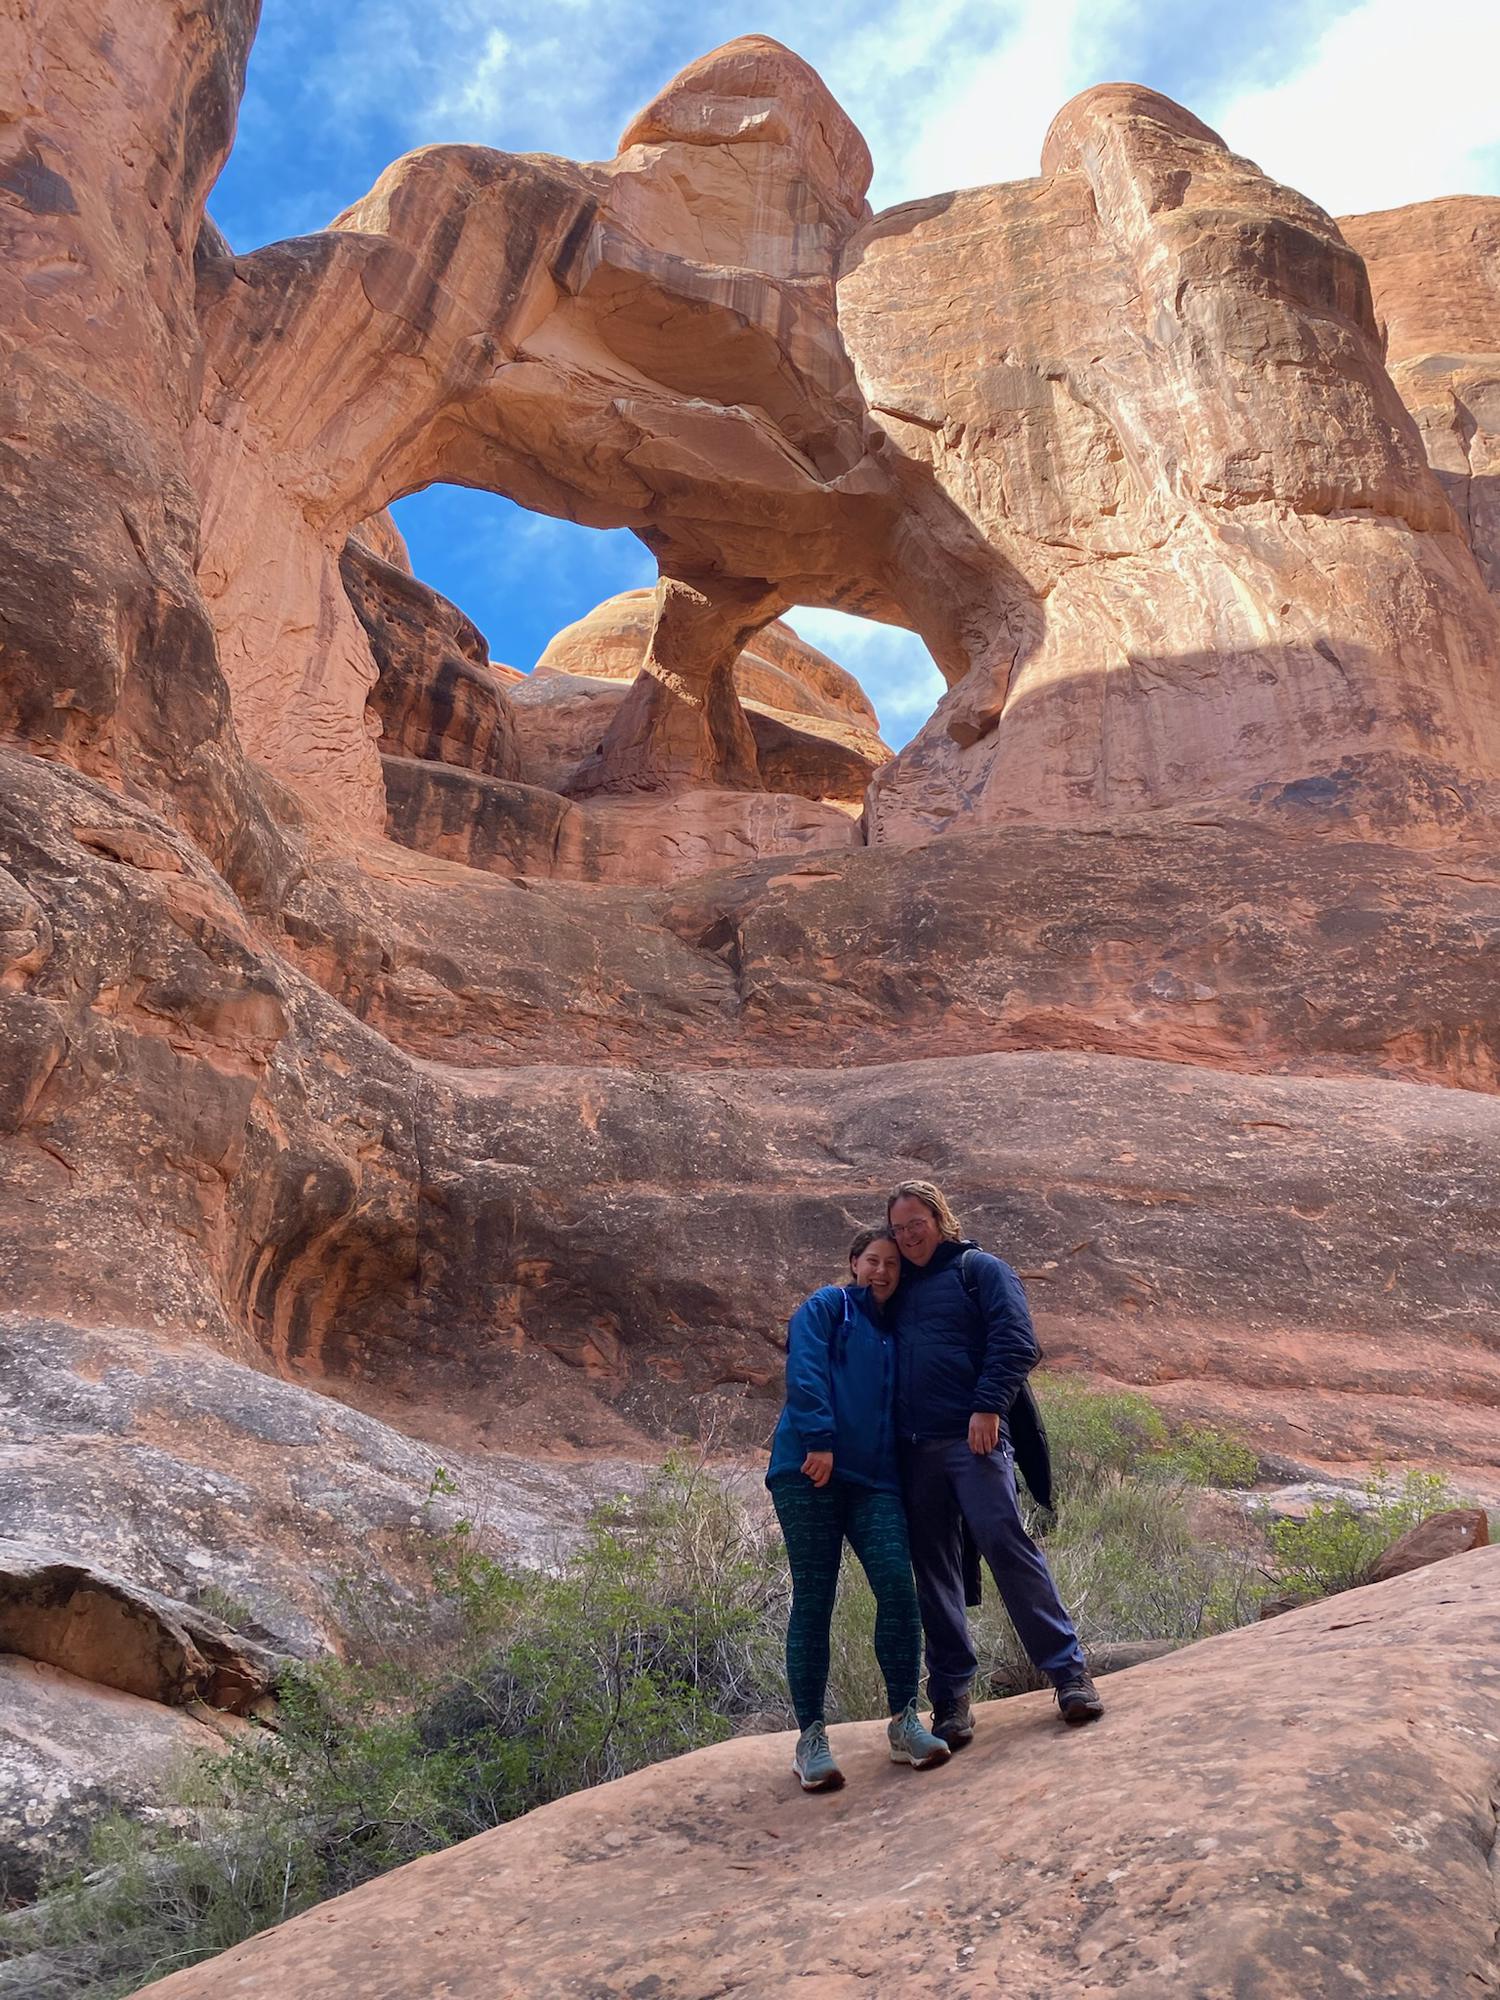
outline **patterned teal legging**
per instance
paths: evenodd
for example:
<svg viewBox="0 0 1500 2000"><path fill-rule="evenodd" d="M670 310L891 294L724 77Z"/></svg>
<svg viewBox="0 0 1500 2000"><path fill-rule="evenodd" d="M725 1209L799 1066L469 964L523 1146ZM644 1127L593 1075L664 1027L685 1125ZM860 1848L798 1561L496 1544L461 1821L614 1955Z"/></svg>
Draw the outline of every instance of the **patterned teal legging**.
<svg viewBox="0 0 1500 2000"><path fill-rule="evenodd" d="M820 1490L798 1472L771 1481L770 1490L787 1549L794 1590L786 1643L787 1678L799 1729L823 1717L830 1658L830 1629L844 1540L848 1540L864 1570L876 1601L874 1649L886 1686L892 1715L900 1712L918 1693L921 1655L921 1626L911 1567L905 1516L900 1498L833 1478Z"/></svg>

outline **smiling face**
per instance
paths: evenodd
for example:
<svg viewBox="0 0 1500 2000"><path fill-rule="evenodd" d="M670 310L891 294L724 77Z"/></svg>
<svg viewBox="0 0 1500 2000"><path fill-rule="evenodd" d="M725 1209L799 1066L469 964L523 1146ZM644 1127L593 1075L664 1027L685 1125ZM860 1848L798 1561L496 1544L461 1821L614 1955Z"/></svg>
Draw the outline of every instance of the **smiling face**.
<svg viewBox="0 0 1500 2000"><path fill-rule="evenodd" d="M851 1263L854 1283L867 1286L878 1303L884 1304L893 1293L900 1278L900 1253L895 1242L886 1237L877 1237L868 1244Z"/></svg>
<svg viewBox="0 0 1500 2000"><path fill-rule="evenodd" d="M942 1232L932 1211L918 1196L900 1196L890 1207L890 1224L902 1255L917 1268L925 1266L943 1239Z"/></svg>

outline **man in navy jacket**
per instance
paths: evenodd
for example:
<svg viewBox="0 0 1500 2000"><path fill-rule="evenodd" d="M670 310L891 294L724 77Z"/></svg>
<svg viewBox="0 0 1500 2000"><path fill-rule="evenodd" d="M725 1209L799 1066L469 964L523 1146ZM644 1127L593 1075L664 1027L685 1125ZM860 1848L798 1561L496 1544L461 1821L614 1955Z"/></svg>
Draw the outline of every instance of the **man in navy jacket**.
<svg viewBox="0 0 1500 2000"><path fill-rule="evenodd" d="M1012 1622L1033 1663L1053 1681L1063 1719L1077 1725L1102 1715L1102 1705L1045 1558L1027 1532L1021 1516L1005 1417L1039 1354L1023 1287L1010 1267L965 1240L941 1191L926 1181L898 1185L888 1201L888 1219L903 1256L903 1279L891 1305L897 1345L896 1423L913 1564L924 1632L934 1731L956 1749L972 1739L970 1693L977 1664L966 1620L961 1531L964 1522L991 1570Z"/></svg>

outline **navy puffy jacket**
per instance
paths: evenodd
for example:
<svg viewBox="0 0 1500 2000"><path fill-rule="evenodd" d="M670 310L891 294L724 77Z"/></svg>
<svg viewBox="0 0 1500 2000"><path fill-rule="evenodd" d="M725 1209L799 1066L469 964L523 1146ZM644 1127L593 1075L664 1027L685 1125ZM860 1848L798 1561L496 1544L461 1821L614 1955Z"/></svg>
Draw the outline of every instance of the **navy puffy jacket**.
<svg viewBox="0 0 1500 2000"><path fill-rule="evenodd" d="M767 1481L799 1470L808 1451L832 1451L835 1477L891 1493L899 1490L894 1435L895 1346L884 1314L864 1286L824 1287L803 1301L789 1323L786 1373L787 1397L773 1440Z"/></svg>
<svg viewBox="0 0 1500 2000"><path fill-rule="evenodd" d="M1025 1293L1015 1273L1000 1260L965 1241L943 1241L924 1268L904 1263L901 1283L887 1310L895 1325L898 1352L896 1418L900 1435L910 1438L938 1439L965 1437L972 1414L992 1411L1004 1418L1039 1354ZM962 1283L961 1260L965 1251L973 1251L969 1266L978 1304Z"/></svg>

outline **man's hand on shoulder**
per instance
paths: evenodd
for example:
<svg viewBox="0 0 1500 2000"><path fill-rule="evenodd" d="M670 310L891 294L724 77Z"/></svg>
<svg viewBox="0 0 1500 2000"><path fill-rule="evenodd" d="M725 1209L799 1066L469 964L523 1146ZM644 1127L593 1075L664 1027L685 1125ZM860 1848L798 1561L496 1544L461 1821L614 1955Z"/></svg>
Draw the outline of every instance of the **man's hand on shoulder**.
<svg viewBox="0 0 1500 2000"><path fill-rule="evenodd" d="M984 1456L995 1450L999 1442L1000 1420L998 1413L975 1412L969 1420L968 1441L971 1451L976 1455Z"/></svg>
<svg viewBox="0 0 1500 2000"><path fill-rule="evenodd" d="M815 1488L822 1489L832 1477L834 1462L833 1453L828 1451L810 1451L806 1454L801 1470L811 1481Z"/></svg>

